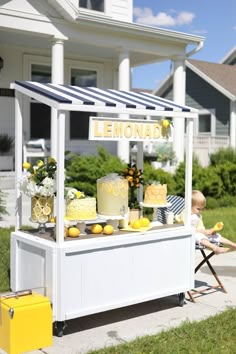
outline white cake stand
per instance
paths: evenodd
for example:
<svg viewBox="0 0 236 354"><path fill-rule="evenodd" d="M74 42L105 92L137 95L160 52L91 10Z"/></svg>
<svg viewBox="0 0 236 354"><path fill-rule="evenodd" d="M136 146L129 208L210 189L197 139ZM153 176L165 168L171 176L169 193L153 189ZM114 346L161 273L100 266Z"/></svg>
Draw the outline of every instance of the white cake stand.
<svg viewBox="0 0 236 354"><path fill-rule="evenodd" d="M128 221L128 214L112 216L113 215L107 215L97 214L99 218L106 219L107 224L112 225L114 229L114 230L118 230L119 223L122 219L123 220L127 219Z"/></svg>
<svg viewBox="0 0 236 354"><path fill-rule="evenodd" d="M141 202L140 201L140 205L143 209L143 207L152 208L153 208L153 221L158 221L158 208L166 208L172 205L170 204L172 203L167 203L163 205L157 204L149 204Z"/></svg>
<svg viewBox="0 0 236 354"><path fill-rule="evenodd" d="M96 219L82 220L77 220L79 219L73 220L67 220L67 222L68 226L72 226L75 225L79 228L80 232L81 235L85 235L87 233L85 232L86 226L87 224L102 222L106 221L105 220L101 220L97 218Z"/></svg>

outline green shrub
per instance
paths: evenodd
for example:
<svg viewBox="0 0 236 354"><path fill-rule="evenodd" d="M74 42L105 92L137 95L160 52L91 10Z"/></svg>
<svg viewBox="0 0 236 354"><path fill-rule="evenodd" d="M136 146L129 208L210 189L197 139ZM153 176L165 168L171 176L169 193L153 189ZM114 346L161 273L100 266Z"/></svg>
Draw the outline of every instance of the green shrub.
<svg viewBox="0 0 236 354"><path fill-rule="evenodd" d="M206 197L206 209L215 209L219 207L219 200L216 199L212 197Z"/></svg>
<svg viewBox="0 0 236 354"><path fill-rule="evenodd" d="M215 166L215 170L217 174L220 178L222 182L224 195L236 195L236 164L235 164L231 162L227 161L223 164Z"/></svg>
<svg viewBox="0 0 236 354"><path fill-rule="evenodd" d="M0 231L0 291L8 291L10 287L10 234L12 230L10 229L3 229L3 227Z"/></svg>
<svg viewBox="0 0 236 354"><path fill-rule="evenodd" d="M108 152L102 147L98 147L98 155L91 155L83 156L75 154L68 154L69 159L66 164L66 186L74 187L82 191L87 195L96 197L96 191L97 187L96 183L98 179L110 173L119 173L123 170L125 165L119 158L112 155Z"/></svg>
<svg viewBox="0 0 236 354"><path fill-rule="evenodd" d="M6 199L6 194L0 190L0 218L2 214L3 215L9 214L8 213L6 209L6 202L5 197Z"/></svg>
<svg viewBox="0 0 236 354"><path fill-rule="evenodd" d="M236 150L235 150L232 148L220 148L220 149L210 155L210 165L215 166L225 164L226 161L236 164Z"/></svg>
<svg viewBox="0 0 236 354"><path fill-rule="evenodd" d="M193 163L192 184L192 188L199 190L206 196L211 196L217 198L221 197L224 190L224 188L222 180L218 174L216 169L212 166L208 167L202 167L199 163L197 159L193 159ZM176 185L176 194L179 195L184 196L185 192L185 162L181 162L177 168L175 173L174 178Z"/></svg>

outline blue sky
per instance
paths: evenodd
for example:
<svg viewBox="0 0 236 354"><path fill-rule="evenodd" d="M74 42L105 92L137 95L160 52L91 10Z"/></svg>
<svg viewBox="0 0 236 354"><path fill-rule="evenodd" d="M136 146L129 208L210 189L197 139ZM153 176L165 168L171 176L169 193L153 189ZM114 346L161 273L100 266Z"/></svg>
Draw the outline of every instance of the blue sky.
<svg viewBox="0 0 236 354"><path fill-rule="evenodd" d="M195 59L212 62L220 62L236 45L236 0L149 0L133 0L134 14L134 22L155 27L165 28L170 30L188 33L205 37L204 47L196 54L190 58ZM134 69L133 74L133 81L132 86L136 88L144 88L153 89L159 86L161 82L170 72L170 61L164 63L147 65Z"/></svg>

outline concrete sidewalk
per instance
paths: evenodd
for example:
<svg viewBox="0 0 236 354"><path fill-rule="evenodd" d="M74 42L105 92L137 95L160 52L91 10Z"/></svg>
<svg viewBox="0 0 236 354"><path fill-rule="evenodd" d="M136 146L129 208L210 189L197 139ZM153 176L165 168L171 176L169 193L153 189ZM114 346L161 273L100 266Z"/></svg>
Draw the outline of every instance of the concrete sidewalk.
<svg viewBox="0 0 236 354"><path fill-rule="evenodd" d="M31 352L31 354L83 354L95 349L103 348L107 346L120 344L147 335L152 335L179 325L184 321L198 321L214 315L225 310L229 307L236 307L236 252L231 252L212 257L212 263L227 291L227 293L217 290L209 291L206 295L201 295L196 299L196 303L190 302L186 294L186 303L183 307L179 307L176 295L124 308L84 317L67 321L67 325L64 336L60 338L55 336L53 339L53 346L48 348ZM196 283L196 288L200 289L201 286L216 285L216 282L206 265L195 275ZM7 201L8 209L11 215L0 222L0 226L14 225L14 191L7 190L9 195ZM24 220L29 222L28 220L30 213L30 201L26 199L24 202L25 211ZM196 262L201 258L201 254L197 250L196 255ZM0 354L6 353L0 350Z"/></svg>

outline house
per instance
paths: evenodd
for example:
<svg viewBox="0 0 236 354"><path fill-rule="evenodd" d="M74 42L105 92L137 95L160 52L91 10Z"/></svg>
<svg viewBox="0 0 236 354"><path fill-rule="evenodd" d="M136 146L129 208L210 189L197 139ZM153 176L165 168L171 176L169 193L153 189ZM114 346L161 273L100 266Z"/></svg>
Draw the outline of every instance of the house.
<svg viewBox="0 0 236 354"><path fill-rule="evenodd" d="M209 165L209 155L220 148L227 147L236 148L236 54L236 47L219 63L213 63L197 60L186 60L186 105L199 109L199 118L194 123L194 150L196 155L203 166ZM155 94L164 98L173 99L173 78L172 74L155 90Z"/></svg>
<svg viewBox="0 0 236 354"><path fill-rule="evenodd" d="M110 88L122 90L130 90L132 86L132 68L151 63L172 60L175 68L175 74L174 84L178 89L174 99L177 103L184 103L184 89L183 82L185 57L191 55L201 49L205 38L194 35L137 24L133 22L133 11L132 0L43 0L39 1L23 0L4 0L0 5L0 131L15 136L14 115L14 93L10 88L10 84L16 80L30 80L44 83L49 82L56 84L62 83L82 86L95 86L101 88ZM57 120L54 109L51 110L43 104L36 101L24 98L24 141L39 139L45 139L47 143L51 143L51 154L56 157L56 149L54 145ZM71 112L66 122L66 133L65 140L67 149L82 154L96 154L98 142L94 141L88 141L88 113L79 112ZM112 153L119 156L125 161L129 162L129 147L125 141L99 143ZM183 151L179 150L180 158L183 158Z"/></svg>

